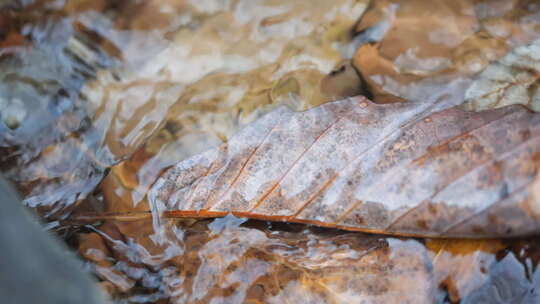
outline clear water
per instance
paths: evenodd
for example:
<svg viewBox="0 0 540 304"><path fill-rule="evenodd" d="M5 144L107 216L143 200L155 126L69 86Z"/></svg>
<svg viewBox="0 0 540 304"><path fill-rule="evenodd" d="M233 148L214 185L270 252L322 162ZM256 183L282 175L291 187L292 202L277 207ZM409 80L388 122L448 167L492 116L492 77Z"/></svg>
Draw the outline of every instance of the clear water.
<svg viewBox="0 0 540 304"><path fill-rule="evenodd" d="M163 231L154 231L150 220L133 216L130 221L106 220L72 226L69 219L79 214L106 211L126 214L150 210L145 195L164 168L226 140L244 125L282 104L301 111L325 102L361 94L381 103L420 100L427 103L464 104L474 110L516 103L539 109L537 40L540 34L540 5L533 1L390 1L284 1L280 0L182 1L35 1L0 4L0 170L18 185L27 205L35 209L83 258L103 289L118 303L348 303L519 302L539 302L538 240L442 241L394 238L301 226L250 221L232 218L201 221L179 220L167 222ZM481 97L496 89L482 82L502 70L510 79L499 102ZM515 68L523 59L532 69Z"/></svg>

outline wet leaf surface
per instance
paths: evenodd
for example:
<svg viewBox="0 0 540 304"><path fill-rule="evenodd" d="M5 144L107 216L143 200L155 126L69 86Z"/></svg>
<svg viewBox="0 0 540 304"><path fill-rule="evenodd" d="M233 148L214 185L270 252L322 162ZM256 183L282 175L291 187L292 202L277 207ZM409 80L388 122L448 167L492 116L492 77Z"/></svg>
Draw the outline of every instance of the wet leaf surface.
<svg viewBox="0 0 540 304"><path fill-rule="evenodd" d="M108 220L102 225L78 236L78 251L90 264L94 272L102 281L101 286L118 302L158 302L189 303L198 299L202 303L270 303L277 301L295 303L308 299L314 303L347 303L363 298L366 302L401 303L406 300L415 303L476 303L483 300L488 301L535 303L539 296L537 291L540 283L537 268L540 258L537 239L508 241L492 240L430 240L400 239L291 224L248 221L230 216L212 221L188 219L163 220L159 226L148 219L141 219L140 214L126 221ZM101 186L105 208L109 212L143 211L150 207L145 198L133 209L133 197L138 197L139 185L133 177L149 160L144 151L138 151L135 157L115 167Z"/></svg>
<svg viewBox="0 0 540 304"><path fill-rule="evenodd" d="M318 1L315 5L303 1L287 4L270 1L234 1L221 4L166 1L126 1L115 4L102 1L70 1L63 4L46 1L10 6L2 10L2 22L10 25L0 33L2 61L0 110L2 109L0 128L1 164L3 170L25 195L25 201L29 206L38 207L51 219L65 215L92 191L103 177L106 169L135 152L145 141L153 154L167 155L166 166L221 143L242 126L280 104L289 104L296 109L305 109L333 99L362 93L362 82L350 62L355 46L350 31L366 6L364 1Z"/></svg>
<svg viewBox="0 0 540 304"><path fill-rule="evenodd" d="M472 81L471 77L482 71L492 62L497 60L516 47L522 46L538 38L540 26L539 5L533 1L472 1L468 0L450 1L439 0L426 2L421 0L415 1L384 0L371 2L369 10L361 19L356 28L359 33L359 40L369 42L358 49L354 59L354 64L366 82L372 98L376 103L385 103L403 100L428 100L419 95L430 96L444 90L448 83L455 82L462 83L458 91L463 94ZM464 95L458 94L455 98L463 101Z"/></svg>
<svg viewBox="0 0 540 304"><path fill-rule="evenodd" d="M96 274L104 281L103 285L116 300L132 302L215 303L347 303L359 301L370 303L476 303L484 301L506 303L535 303L540 298L537 290L540 283L536 266L539 261L523 257L523 251L536 242L524 243L519 241L505 242L494 240L447 240L427 241L426 247L420 240L400 239L285 224L269 226L260 222L249 222L229 216L225 218L192 224L168 222L157 236L150 221L120 222L110 221L97 231L80 235L79 251L91 264Z"/></svg>
<svg viewBox="0 0 540 304"><path fill-rule="evenodd" d="M298 222L345 229L404 235L443 237L496 237L529 235L539 232L538 201L534 189L538 168L540 116L518 106L473 113L454 108L440 111L422 103L377 105L364 98L353 98L326 104L306 112L294 113L285 109L276 110L245 128L225 145L178 163L156 182L150 192L150 201L155 210L168 216L201 217L223 216L229 213L257 219Z"/></svg>
<svg viewBox="0 0 540 304"><path fill-rule="evenodd" d="M479 241L399 239L297 225L256 222L229 217L212 221L192 218L150 221L151 206L145 195L164 169L228 140L249 123L284 104L298 112L352 95L367 95L380 104L414 99L428 105L459 105L469 94L492 74L482 74L483 68L504 64L511 55L539 37L540 7L536 0L466 1L283 1L279 0L215 1L65 1L41 0L37 1L14 1L0 9L0 117L0 167L26 193L27 203L50 215L72 215L46 225L61 235L87 260L91 270L101 281L100 285L118 302L187 303L355 303L362 300L368 303L475 303L539 303L539 241L534 238L512 241ZM78 216L96 212L115 216L87 221L87 227L73 226ZM531 73L515 70L512 63L502 68L508 75L532 84ZM472 110L492 107L477 98L469 99ZM534 187L528 192L537 198L540 187ZM519 174L529 174L534 167L520 169Z"/></svg>
<svg viewBox="0 0 540 304"><path fill-rule="evenodd" d="M150 224L142 222L122 224L116 228L113 224L104 226L97 232L82 236L79 251L94 263L98 274L114 284L114 290L120 293L136 284L148 289L157 289L151 296L167 298L176 303L283 303L344 303L361 299L370 303L381 303L396 302L401 299L408 303L430 303L433 296L429 278L427 251L422 244L414 240L383 239L372 236L361 236L352 233L344 234L333 231L319 231L293 226L280 230L237 226L241 223L230 217L209 223L200 223L193 227L170 225L160 236L160 244L151 242L153 232ZM114 238L114 229L123 229L123 239ZM106 260L110 254L119 262L111 263Z"/></svg>
<svg viewBox="0 0 540 304"><path fill-rule="evenodd" d="M480 110L494 108L512 104L523 104L535 111L540 111L540 40L536 40L528 45L518 47L498 61L488 66L482 73L478 75L477 79L466 92L466 105L468 109L479 111Z"/></svg>
<svg viewBox="0 0 540 304"><path fill-rule="evenodd" d="M489 278L489 273L487 273L487 267L496 261L496 254L505 248L503 241L492 240L488 241L482 240L475 241L467 240L428 240L425 247L429 248L432 258L432 264L436 274L435 280L441 284L448 292L449 298L456 303L462 295L466 295L484 285Z"/></svg>

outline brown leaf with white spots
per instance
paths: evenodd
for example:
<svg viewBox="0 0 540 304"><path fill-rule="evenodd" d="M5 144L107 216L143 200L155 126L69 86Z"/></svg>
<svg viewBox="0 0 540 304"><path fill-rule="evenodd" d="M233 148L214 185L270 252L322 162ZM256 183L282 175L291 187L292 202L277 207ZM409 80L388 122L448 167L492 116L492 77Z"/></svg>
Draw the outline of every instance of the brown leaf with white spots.
<svg viewBox="0 0 540 304"><path fill-rule="evenodd" d="M303 112L295 112L282 108L270 113L242 130L226 144L183 161L164 173L150 191L150 203L166 217L219 217L232 213L238 216L265 220L297 222L350 230L390 234L438 237L502 237L534 234L539 231L540 220L533 211L539 202L529 193L538 169L540 146L540 116L521 106L512 106L478 113L468 112L456 107L440 111L442 105L417 102L381 105L374 104L361 96L331 103Z"/></svg>

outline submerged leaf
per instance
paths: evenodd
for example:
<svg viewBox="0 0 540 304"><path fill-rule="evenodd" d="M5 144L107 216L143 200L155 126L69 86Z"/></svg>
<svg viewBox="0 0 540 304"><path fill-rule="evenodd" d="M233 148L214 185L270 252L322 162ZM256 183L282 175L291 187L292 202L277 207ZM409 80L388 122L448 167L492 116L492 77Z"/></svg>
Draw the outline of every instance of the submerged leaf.
<svg viewBox="0 0 540 304"><path fill-rule="evenodd" d="M470 113L457 108L441 110L439 104L413 103L378 105L360 97L326 104L308 111L298 113L282 108L270 113L242 130L225 145L180 162L161 177L150 191L150 201L154 209L169 217L220 217L232 212L238 216L269 220L297 222L344 229L392 234L440 237L497 237L536 234L540 228L538 198L531 189L538 169L540 150L540 116L519 105L477 113Z"/></svg>
<svg viewBox="0 0 540 304"><path fill-rule="evenodd" d="M537 40L529 45L518 47L499 61L494 63L489 66L479 75L477 79L466 92L467 104L468 108L472 110L482 110L514 104L523 104L535 111L540 111L540 40Z"/></svg>
<svg viewBox="0 0 540 304"><path fill-rule="evenodd" d="M458 302L461 296L467 295L484 284L489 277L486 270L491 263L495 262L495 254L504 248L502 241L496 240L428 240L425 247L429 248L433 256L432 263L435 274L434 279L444 285L447 290L450 299L454 302Z"/></svg>
<svg viewBox="0 0 540 304"><path fill-rule="evenodd" d="M427 241L425 247L420 240L400 239L295 225L267 225L261 222L251 221L245 222L229 216L225 218L188 225L167 221L163 233L156 236L150 221L123 222L109 221L94 232L81 234L79 241L79 253L88 260L100 283L117 302L190 303L434 303L526 303L538 303L539 297L540 272L537 259L531 258L538 254L537 240L522 241L476 240L443 240Z"/></svg>
<svg viewBox="0 0 540 304"><path fill-rule="evenodd" d="M429 1L413 0L408 1L392 0L371 1L371 5L357 25L356 30L359 34L359 40L372 43L359 48L354 58L354 65L359 71L372 93L372 100L377 103L387 103L398 99L419 100L418 94L431 95L445 89L449 79L454 80L461 79L467 86L472 81L471 77L479 73L492 62L499 59L512 49L537 39L540 32L540 6L531 4L530 0L494 1L481 1L459 0L454 1L436 0Z"/></svg>
<svg viewBox="0 0 540 304"><path fill-rule="evenodd" d="M114 297L127 299L131 302L138 298L152 303L160 299L179 303L355 303L361 300L366 303L433 303L437 291L430 277L430 261L427 249L417 240L386 239L379 236L363 236L357 233L347 233L329 230L321 231L294 226L284 230L240 226L232 221L220 224L226 227L217 233L208 232L211 225L201 224L195 227L168 225L159 242L152 242L156 239L150 222L120 223L110 222L95 233L81 235L79 252L94 265L94 271L100 279L110 283L109 291ZM125 234L119 236L117 228L122 229ZM137 283L140 287L133 290Z"/></svg>

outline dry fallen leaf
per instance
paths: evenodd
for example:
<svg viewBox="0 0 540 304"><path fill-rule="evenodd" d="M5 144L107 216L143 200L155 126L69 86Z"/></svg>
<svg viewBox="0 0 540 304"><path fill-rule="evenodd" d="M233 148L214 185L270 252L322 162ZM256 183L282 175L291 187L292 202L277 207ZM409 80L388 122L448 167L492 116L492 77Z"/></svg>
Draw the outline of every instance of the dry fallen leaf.
<svg viewBox="0 0 540 304"><path fill-rule="evenodd" d="M540 150L540 114L535 114L520 106L512 106L478 113L468 112L456 107L440 111L441 104L432 105L420 102L377 105L360 96L323 105L314 109L299 113L280 108L245 128L224 145L181 162L165 173L152 188L149 195L152 207L170 217L220 217L228 213L257 219L298 222L345 229L391 234L442 237L505 237L539 233L540 223L535 206L540 203L529 193L538 170Z"/></svg>

